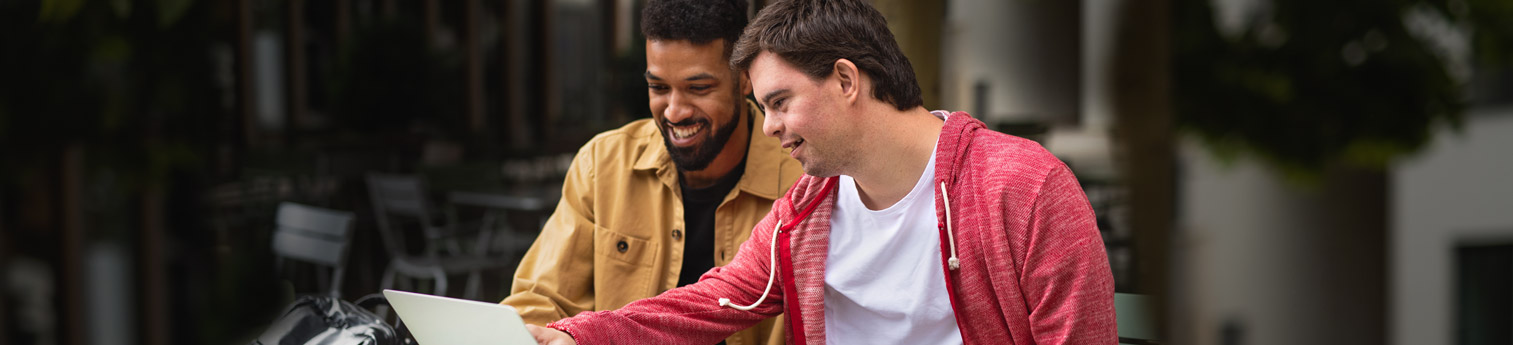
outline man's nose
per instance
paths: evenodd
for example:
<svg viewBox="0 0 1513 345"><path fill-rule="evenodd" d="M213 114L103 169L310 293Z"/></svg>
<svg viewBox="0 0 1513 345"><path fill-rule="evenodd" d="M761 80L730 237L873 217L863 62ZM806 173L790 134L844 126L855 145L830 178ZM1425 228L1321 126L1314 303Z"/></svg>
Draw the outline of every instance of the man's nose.
<svg viewBox="0 0 1513 345"><path fill-rule="evenodd" d="M694 107L690 104L691 100L687 95L674 91L669 97L669 104L665 112L664 116L666 120L671 123L679 123L692 117L694 113Z"/></svg>
<svg viewBox="0 0 1513 345"><path fill-rule="evenodd" d="M765 115L762 125L761 123L763 133L767 136L772 137L780 137L783 127L782 123L779 120L779 114L772 112L770 112Z"/></svg>

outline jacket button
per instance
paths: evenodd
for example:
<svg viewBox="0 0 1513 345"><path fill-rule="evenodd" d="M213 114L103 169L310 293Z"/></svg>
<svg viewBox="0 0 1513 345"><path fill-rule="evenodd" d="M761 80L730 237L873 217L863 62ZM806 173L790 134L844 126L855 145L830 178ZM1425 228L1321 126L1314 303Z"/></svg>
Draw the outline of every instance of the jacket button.
<svg viewBox="0 0 1513 345"><path fill-rule="evenodd" d="M681 230L677 229L673 229L671 234L674 240L681 240L683 235Z"/></svg>
<svg viewBox="0 0 1513 345"><path fill-rule="evenodd" d="M621 253L625 253L628 249L628 243L622 240L616 244L617 251Z"/></svg>

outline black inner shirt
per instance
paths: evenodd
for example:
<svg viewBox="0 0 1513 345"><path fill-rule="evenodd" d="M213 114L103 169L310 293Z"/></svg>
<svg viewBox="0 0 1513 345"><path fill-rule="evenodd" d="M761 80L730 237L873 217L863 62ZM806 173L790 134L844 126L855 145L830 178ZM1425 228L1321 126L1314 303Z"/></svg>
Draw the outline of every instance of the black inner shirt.
<svg viewBox="0 0 1513 345"><path fill-rule="evenodd" d="M681 271L677 286L682 286L696 282L702 274L715 266L714 252L715 248L714 228L715 224L715 212L725 197L738 183L744 172L746 159L745 158L729 173L721 178L714 184L705 188L690 188L679 179L682 190L682 202L684 210L685 230L685 243Z"/></svg>

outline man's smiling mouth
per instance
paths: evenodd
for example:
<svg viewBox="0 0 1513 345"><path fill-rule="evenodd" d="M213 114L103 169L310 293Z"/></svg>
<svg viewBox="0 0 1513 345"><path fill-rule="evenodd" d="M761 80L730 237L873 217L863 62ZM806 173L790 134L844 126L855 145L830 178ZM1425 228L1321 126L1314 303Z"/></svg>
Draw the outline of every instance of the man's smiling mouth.
<svg viewBox="0 0 1513 345"><path fill-rule="evenodd" d="M686 120L679 124L665 123L668 129L667 132L674 140L681 141L687 140L692 138L709 126L707 121L688 121Z"/></svg>

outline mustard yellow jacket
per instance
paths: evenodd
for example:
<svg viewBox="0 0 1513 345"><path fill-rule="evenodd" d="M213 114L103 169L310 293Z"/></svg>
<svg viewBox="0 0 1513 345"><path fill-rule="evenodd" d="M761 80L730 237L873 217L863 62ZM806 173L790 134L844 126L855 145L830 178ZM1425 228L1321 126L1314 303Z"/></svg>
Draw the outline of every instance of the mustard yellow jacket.
<svg viewBox="0 0 1513 345"><path fill-rule="evenodd" d="M676 287L684 254L684 220L678 174L663 143L662 135L650 118L599 134L578 151L566 176L559 204L515 273L510 295L500 303L516 307L527 323L542 325L586 311L612 310ZM750 235L753 227L767 214L771 206L803 174L800 164L788 156L777 139L763 135L760 129L765 115L748 101L752 121L746 167L741 179L716 210L714 259L717 267L727 264ZM782 317L770 319L727 338L728 345L783 344Z"/></svg>

